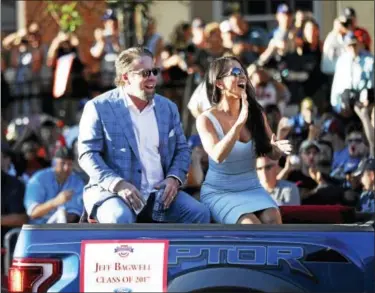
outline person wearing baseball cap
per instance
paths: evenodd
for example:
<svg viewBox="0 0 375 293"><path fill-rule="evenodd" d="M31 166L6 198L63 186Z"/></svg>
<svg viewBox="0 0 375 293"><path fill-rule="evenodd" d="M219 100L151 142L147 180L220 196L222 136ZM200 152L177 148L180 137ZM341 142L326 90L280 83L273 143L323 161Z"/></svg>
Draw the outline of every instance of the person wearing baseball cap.
<svg viewBox="0 0 375 293"><path fill-rule="evenodd" d="M358 92L359 94L366 90L371 91L373 90L374 58L371 53L363 49L359 42L359 41L354 32L350 31L344 36L344 44L347 51L338 58L332 85L330 102L333 109L336 113L348 116L352 115L348 103L345 103L345 97L349 93Z"/></svg>
<svg viewBox="0 0 375 293"><path fill-rule="evenodd" d="M360 196L357 208L362 212L366 212L375 213L375 158L367 158L362 160L358 166L357 171L353 172L353 176L361 176L361 182L363 186L363 191Z"/></svg>
<svg viewBox="0 0 375 293"><path fill-rule="evenodd" d="M301 143L299 151L301 152L299 153L305 153L310 151L308 150L315 149L317 154L318 153L319 153L321 149L320 148L319 144L314 140L306 140Z"/></svg>
<svg viewBox="0 0 375 293"><path fill-rule="evenodd" d="M293 17L292 12L290 8L287 4L283 3L279 5L278 6L276 12L276 19L278 23L278 27L274 30L272 36L275 36L276 33L280 32L280 31L289 33L290 30L292 26Z"/></svg>
<svg viewBox="0 0 375 293"><path fill-rule="evenodd" d="M344 16L351 21L352 29L353 27L353 32L356 36L358 40L364 47L367 51L370 51L372 42L370 35L366 29L358 26L357 19L357 15L355 10L351 7L346 7L343 12L343 16Z"/></svg>
<svg viewBox="0 0 375 293"><path fill-rule="evenodd" d="M25 208L32 224L40 224L47 223L57 211L58 209L63 208L66 212L68 222L77 222L83 211L83 201L82 196L84 183L77 174L72 171L73 165L74 155L72 150L65 147L60 147L55 153L53 160L53 166L48 168L43 169L34 173L27 183L24 201Z"/></svg>

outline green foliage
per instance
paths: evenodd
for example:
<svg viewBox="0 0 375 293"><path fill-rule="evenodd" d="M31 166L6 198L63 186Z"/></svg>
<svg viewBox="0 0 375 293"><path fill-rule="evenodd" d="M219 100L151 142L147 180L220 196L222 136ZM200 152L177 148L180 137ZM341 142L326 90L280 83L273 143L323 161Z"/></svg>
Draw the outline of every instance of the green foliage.
<svg viewBox="0 0 375 293"><path fill-rule="evenodd" d="M57 22L61 30L65 32L75 32L78 27L83 24L82 18L76 8L78 1L73 1L69 3L64 4L60 4L50 0L48 2L47 10Z"/></svg>

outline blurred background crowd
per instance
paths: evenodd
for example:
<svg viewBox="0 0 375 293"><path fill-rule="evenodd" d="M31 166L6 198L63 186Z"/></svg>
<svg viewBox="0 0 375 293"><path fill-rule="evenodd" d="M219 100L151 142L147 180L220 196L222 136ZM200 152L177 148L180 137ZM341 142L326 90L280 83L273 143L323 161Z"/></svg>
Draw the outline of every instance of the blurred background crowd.
<svg viewBox="0 0 375 293"><path fill-rule="evenodd" d="M272 129L279 139L290 139L294 146L293 154L277 162L259 157L256 166L260 180L279 205L339 205L350 206L361 212L375 212L374 109L374 58L372 54L372 39L353 8L346 7L334 21L331 32L323 39L317 22L310 11L299 10L293 11L287 4L279 4L276 14L277 27L270 31L249 24L239 12L233 12L220 23L198 18L178 24L169 40L158 34L158 20L149 16L142 43L154 53L156 63L161 69L158 84L158 92L175 102L179 109L185 132L192 150L192 163L184 190L198 198L200 187L208 167L208 160L195 129L195 117L211 106L204 92L204 74L213 58L229 55L236 55L247 68L248 75L254 87L256 99L264 108ZM40 24L33 22L26 28L7 35L2 41L2 60L1 73L2 139L1 150L2 236L12 228L27 223L47 223L60 207L75 216L65 218L69 222L77 222L82 211L82 190L88 178L77 163L77 149L78 125L83 107L87 101L112 88L115 74L114 61L123 48L118 18L114 10L108 9L102 17L102 26L94 30L94 41L87 52L82 52L77 34L60 31L50 44L43 44ZM89 53L90 58L81 58Z"/></svg>

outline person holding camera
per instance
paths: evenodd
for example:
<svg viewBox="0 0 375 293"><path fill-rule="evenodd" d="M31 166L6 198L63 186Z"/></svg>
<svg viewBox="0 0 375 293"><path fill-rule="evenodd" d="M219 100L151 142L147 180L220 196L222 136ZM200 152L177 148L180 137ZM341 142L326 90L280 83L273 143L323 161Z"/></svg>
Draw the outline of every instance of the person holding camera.
<svg viewBox="0 0 375 293"><path fill-rule="evenodd" d="M93 73L91 82L100 84L102 90L104 91L113 88L113 80L115 76L114 65L116 59L120 51L120 43L117 17L115 13L112 9L108 9L102 17L103 24L103 28L96 28L94 32L95 43L90 49L90 55L95 60L95 64L93 68Z"/></svg>
<svg viewBox="0 0 375 293"><path fill-rule="evenodd" d="M372 54L362 48L353 32L349 32L344 39L346 50L344 54L340 56L337 62L331 92L331 105L336 113L346 116L350 116L353 111L354 105L359 104L369 104L373 99L373 79L374 77L373 72L374 58Z"/></svg>

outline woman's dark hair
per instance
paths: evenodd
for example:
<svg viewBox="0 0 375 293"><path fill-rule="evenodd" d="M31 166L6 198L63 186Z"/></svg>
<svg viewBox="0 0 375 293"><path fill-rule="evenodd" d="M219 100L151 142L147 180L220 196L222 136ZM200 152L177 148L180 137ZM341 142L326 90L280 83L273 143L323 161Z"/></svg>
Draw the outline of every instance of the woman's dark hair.
<svg viewBox="0 0 375 293"><path fill-rule="evenodd" d="M247 71L240 61L236 57L228 56L216 59L211 63L205 77L207 95L210 101L211 105L215 105L219 103L221 99L221 90L216 85L216 81L222 78L229 68L228 64L232 61L237 61L240 65L246 77L246 95L247 93L249 107L248 112L248 119L246 123L246 126L251 133L255 146L255 152L257 156L263 156L272 151L272 147L270 143L270 139L267 134L263 114L263 109L259 103L255 100L255 91L246 73Z"/></svg>
<svg viewBox="0 0 375 293"><path fill-rule="evenodd" d="M303 39L304 41L305 39L304 31L306 24L310 23L316 27L318 31L318 35L320 38L320 27L318 23L315 19L311 18L308 18L304 20L302 25Z"/></svg>

